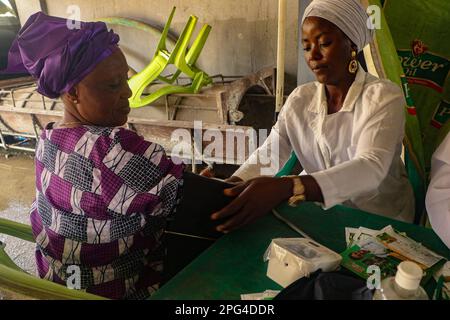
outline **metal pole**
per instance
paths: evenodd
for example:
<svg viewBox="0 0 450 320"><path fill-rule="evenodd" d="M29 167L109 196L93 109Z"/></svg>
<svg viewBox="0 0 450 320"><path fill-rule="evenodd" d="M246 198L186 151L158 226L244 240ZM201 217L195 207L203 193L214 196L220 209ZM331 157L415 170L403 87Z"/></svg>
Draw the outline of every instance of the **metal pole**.
<svg viewBox="0 0 450 320"><path fill-rule="evenodd" d="M276 96L276 112L279 113L280 112L284 102L283 98L284 94L284 82L285 60L285 51L286 19L286 13L287 9L286 0L278 0L278 33L277 56L277 73Z"/></svg>
<svg viewBox="0 0 450 320"><path fill-rule="evenodd" d="M301 24L301 20L306 8L310 4L311 0L300 0L299 2L298 23L299 36L298 39L298 50L299 54L298 57L297 80L297 86L302 85L306 83L311 82L316 80L314 75L308 66L304 58L301 38L302 32Z"/></svg>

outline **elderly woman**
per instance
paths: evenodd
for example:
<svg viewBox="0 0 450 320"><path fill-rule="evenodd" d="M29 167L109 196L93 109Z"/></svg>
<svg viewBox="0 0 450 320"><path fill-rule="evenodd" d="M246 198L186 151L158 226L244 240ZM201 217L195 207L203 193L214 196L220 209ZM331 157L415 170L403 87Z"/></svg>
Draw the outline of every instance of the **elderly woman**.
<svg viewBox="0 0 450 320"><path fill-rule="evenodd" d="M89 23L81 22L78 29L69 29L66 19L48 16L40 12L31 16L21 30L10 51L8 72L28 72L37 79L39 93L50 98L61 98L65 105L62 121L48 124L40 137L36 151L36 199L31 210L31 225L37 245L36 254L37 270L40 277L63 284L72 276L79 277L81 288L89 292L111 298L139 299L147 297L156 290L161 279L163 253L160 238L166 224L167 217L171 216L177 203L183 172L183 165L174 164L166 155L161 146L145 140L131 131L121 127L126 123L130 110L128 102L131 92L127 82L128 65L118 45L119 37L101 22ZM73 270L72 265L77 266L80 273L73 274Z"/></svg>
<svg viewBox="0 0 450 320"><path fill-rule="evenodd" d="M265 214L281 202L287 200L293 205L305 200L319 202L326 208L342 204L404 221L412 221L414 212L413 195L401 158L402 142L404 131L404 100L401 88L387 80L381 80L365 72L357 62L357 55L371 40L373 31L367 28L368 16L357 0L315 0L307 7L302 20L302 42L305 59L318 81L297 87L288 98L268 138L233 175L228 181L239 182L237 186L225 191L228 196L238 196L230 204L212 215L212 219L228 218L226 222L218 226L218 231L227 232L237 228ZM260 177L264 167L261 158L268 154L282 166L294 151L306 175L283 177Z"/></svg>

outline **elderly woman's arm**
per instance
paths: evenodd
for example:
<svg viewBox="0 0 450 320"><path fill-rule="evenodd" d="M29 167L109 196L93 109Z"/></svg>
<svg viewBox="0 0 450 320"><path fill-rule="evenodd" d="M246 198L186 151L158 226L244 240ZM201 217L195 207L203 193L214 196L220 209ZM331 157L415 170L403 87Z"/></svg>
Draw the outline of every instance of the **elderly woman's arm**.
<svg viewBox="0 0 450 320"><path fill-rule="evenodd" d="M113 145L109 148L110 152L105 159L105 163L116 175L120 177L123 184L114 199L113 203L121 208L120 210L123 214L136 209L136 207L149 202L146 215L166 217L172 214L181 195L181 189L183 177L184 164L179 160L169 158L166 153L163 147L158 144L148 141L134 132L123 128L118 128L113 131Z"/></svg>
<svg viewBox="0 0 450 320"><path fill-rule="evenodd" d="M431 225L436 233L446 245L450 248L450 133L433 155L431 171L431 181L429 185L426 200L426 206Z"/></svg>

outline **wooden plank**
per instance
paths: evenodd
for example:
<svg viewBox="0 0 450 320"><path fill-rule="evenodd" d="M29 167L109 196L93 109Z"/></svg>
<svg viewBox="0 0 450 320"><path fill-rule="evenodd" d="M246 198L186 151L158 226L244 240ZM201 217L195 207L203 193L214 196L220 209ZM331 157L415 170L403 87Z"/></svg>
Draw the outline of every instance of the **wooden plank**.
<svg viewBox="0 0 450 320"><path fill-rule="evenodd" d="M30 76L25 76L27 77L11 78L13 79L0 80L0 87L1 89L5 89L15 87L19 85L21 86L22 85L31 84L35 82L35 80L34 78Z"/></svg>

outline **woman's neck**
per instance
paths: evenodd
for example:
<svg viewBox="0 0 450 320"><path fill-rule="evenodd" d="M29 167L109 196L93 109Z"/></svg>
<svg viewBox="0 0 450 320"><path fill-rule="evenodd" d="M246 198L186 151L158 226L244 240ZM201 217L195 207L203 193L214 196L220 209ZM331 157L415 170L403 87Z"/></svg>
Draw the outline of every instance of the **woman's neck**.
<svg viewBox="0 0 450 320"><path fill-rule="evenodd" d="M56 127L71 127L89 124L88 122L77 116L68 110L70 108L65 107L62 120L56 124Z"/></svg>
<svg viewBox="0 0 450 320"><path fill-rule="evenodd" d="M328 114L332 114L338 112L342 108L347 94L351 86L355 79L355 75L350 75L336 84L325 84L325 91L327 100L328 108Z"/></svg>

